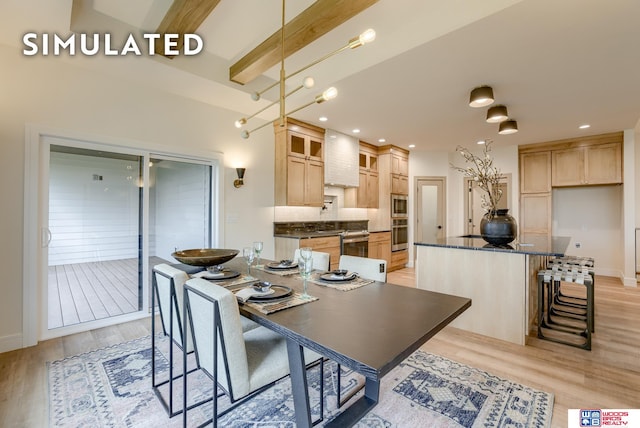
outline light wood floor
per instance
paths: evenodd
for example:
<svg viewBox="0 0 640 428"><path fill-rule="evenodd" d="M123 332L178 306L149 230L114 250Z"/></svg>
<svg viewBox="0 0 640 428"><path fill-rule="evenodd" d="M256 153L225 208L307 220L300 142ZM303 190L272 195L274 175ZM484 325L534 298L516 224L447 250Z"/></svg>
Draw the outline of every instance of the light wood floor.
<svg viewBox="0 0 640 428"><path fill-rule="evenodd" d="M616 278L596 277L596 331L593 337L593 348L591 352L529 337L526 346L519 346L447 327L424 345L422 349L538 389L553 393L555 398L552 426L565 428L567 424L567 408L640 408L640 288L624 288ZM48 423L46 361L52 361L140 337L150 334L150 320L146 319L42 342L34 347L0 354L0 427L45 427ZM404 269L388 274L388 282L415 287L414 273L412 269Z"/></svg>

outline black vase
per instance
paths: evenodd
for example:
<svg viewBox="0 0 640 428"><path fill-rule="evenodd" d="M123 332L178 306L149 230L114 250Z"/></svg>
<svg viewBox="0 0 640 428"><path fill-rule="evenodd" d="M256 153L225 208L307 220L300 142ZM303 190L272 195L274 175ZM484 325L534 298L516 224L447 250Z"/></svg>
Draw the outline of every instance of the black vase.
<svg viewBox="0 0 640 428"><path fill-rule="evenodd" d="M480 232L483 239L493 245L506 245L513 241L517 235L517 225L516 221L512 216L508 214L508 209L500 209L498 210L486 213L483 217L480 224Z"/></svg>

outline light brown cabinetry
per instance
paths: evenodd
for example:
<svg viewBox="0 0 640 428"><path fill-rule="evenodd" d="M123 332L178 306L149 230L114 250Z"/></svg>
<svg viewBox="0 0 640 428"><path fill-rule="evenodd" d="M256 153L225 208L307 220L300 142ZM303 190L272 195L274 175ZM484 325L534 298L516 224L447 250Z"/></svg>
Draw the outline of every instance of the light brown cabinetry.
<svg viewBox="0 0 640 428"><path fill-rule="evenodd" d="M330 253L330 270L338 269L340 256L340 236L331 236L329 237L308 238L300 239L299 243L299 247L311 247L315 251Z"/></svg>
<svg viewBox="0 0 640 428"><path fill-rule="evenodd" d="M377 147L364 142L360 142L359 159L359 187L355 188L345 189L345 207L356 208L379 208L379 168Z"/></svg>
<svg viewBox="0 0 640 428"><path fill-rule="evenodd" d="M520 174L520 217L519 224L520 234L551 234L551 201L552 197L551 192L552 188L551 183L551 151L545 151L530 153L521 153L519 166Z"/></svg>
<svg viewBox="0 0 640 428"><path fill-rule="evenodd" d="M402 250L400 251L396 251L391 253L391 262L387 270L389 272L400 269L404 268L408 261L408 250Z"/></svg>
<svg viewBox="0 0 640 428"><path fill-rule="evenodd" d="M275 256L276 260L291 259L294 255L296 249L303 247L310 247L315 251L325 252L330 254L330 269L337 269L339 264L340 252L340 236L322 236L324 237L301 238L275 237Z"/></svg>
<svg viewBox="0 0 640 428"><path fill-rule="evenodd" d="M324 194L324 162L323 155L324 131L320 128L288 118L284 128L274 123L275 133L275 205L301 206L322 206Z"/></svg>
<svg viewBox="0 0 640 428"><path fill-rule="evenodd" d="M552 185L555 187L608 184L618 184L622 182L622 147L620 143L608 143L552 151Z"/></svg>
<svg viewBox="0 0 640 428"><path fill-rule="evenodd" d="M369 236L368 258L381 259L386 260L388 268L391 263L391 232L373 232Z"/></svg>
<svg viewBox="0 0 640 428"><path fill-rule="evenodd" d="M391 194L397 194L408 195L408 154L398 151L392 153L392 179Z"/></svg>
<svg viewBox="0 0 640 428"><path fill-rule="evenodd" d="M520 192L520 206L519 231L520 235L533 234L551 234L552 220L552 188L559 187L618 184L622 183L622 146L623 136L622 132L543 143L519 146Z"/></svg>

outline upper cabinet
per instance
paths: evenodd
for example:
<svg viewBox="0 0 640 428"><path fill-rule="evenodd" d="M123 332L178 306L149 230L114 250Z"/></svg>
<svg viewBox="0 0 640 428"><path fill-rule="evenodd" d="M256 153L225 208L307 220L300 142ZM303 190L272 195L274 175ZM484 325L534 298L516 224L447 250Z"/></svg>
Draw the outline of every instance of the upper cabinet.
<svg viewBox="0 0 640 428"><path fill-rule="evenodd" d="M552 185L555 187L608 184L617 184L622 183L622 143L606 143L572 148L552 151Z"/></svg>
<svg viewBox="0 0 640 428"><path fill-rule="evenodd" d="M377 147L361 141L359 155L359 186L354 189L345 189L345 207L370 208L379 208L379 167Z"/></svg>
<svg viewBox="0 0 640 428"><path fill-rule="evenodd" d="M404 151L394 150L391 155L392 165L392 179L391 194L397 194L408 195L408 153Z"/></svg>
<svg viewBox="0 0 640 428"><path fill-rule="evenodd" d="M324 152L323 148L324 140L324 129L288 118L284 128L274 123L275 133L275 205L301 206L322 206L324 197Z"/></svg>
<svg viewBox="0 0 640 428"><path fill-rule="evenodd" d="M551 151L543 151L534 153L524 153L520 155L520 193L543 193L551 191Z"/></svg>

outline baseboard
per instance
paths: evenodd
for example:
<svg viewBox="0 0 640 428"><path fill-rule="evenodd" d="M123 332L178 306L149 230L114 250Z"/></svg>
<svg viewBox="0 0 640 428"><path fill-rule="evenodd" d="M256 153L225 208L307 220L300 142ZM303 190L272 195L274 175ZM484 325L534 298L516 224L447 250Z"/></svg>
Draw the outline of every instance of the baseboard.
<svg viewBox="0 0 640 428"><path fill-rule="evenodd" d="M23 339L22 334L16 334L7 336L0 337L0 353L2 353L22 348L23 343Z"/></svg>
<svg viewBox="0 0 640 428"><path fill-rule="evenodd" d="M620 277L622 282L625 287L638 287L638 280L634 277L624 277L622 274Z"/></svg>

